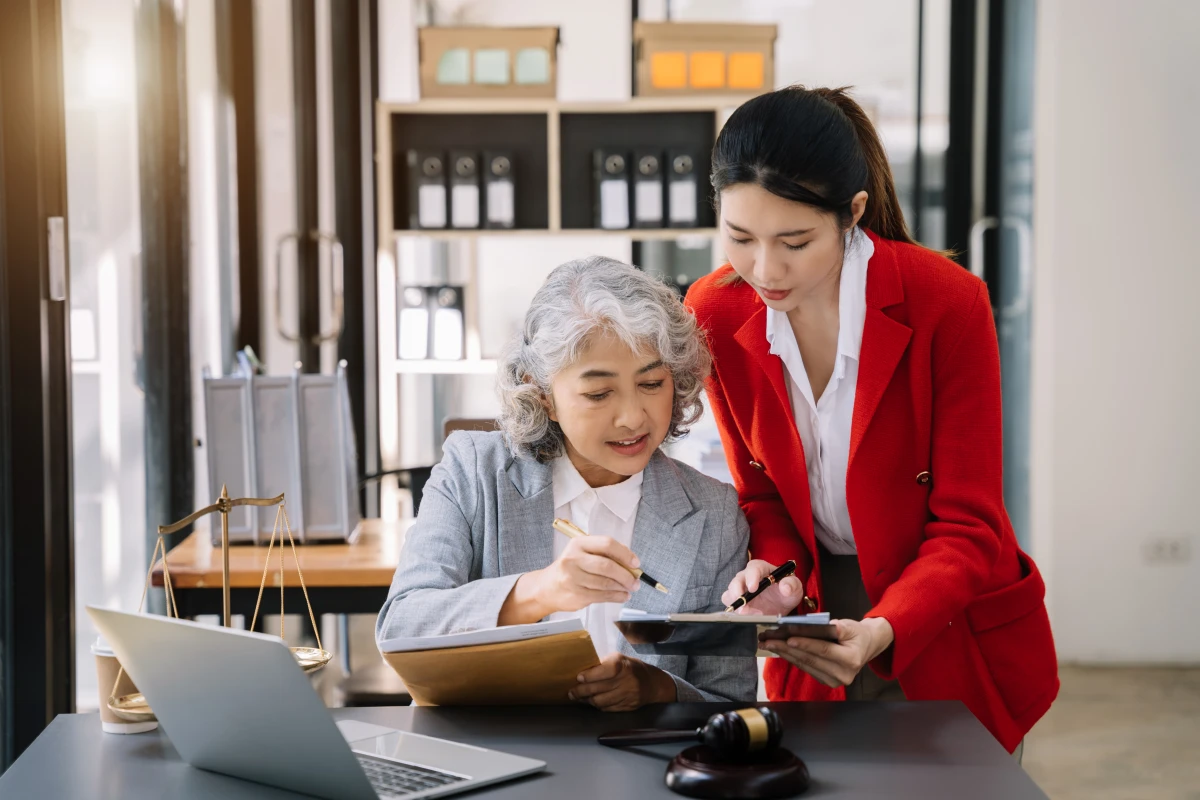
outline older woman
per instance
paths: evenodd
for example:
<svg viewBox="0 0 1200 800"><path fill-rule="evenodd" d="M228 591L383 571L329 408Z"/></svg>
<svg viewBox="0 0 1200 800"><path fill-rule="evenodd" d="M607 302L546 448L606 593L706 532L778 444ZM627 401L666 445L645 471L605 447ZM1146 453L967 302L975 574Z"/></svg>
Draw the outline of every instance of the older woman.
<svg viewBox="0 0 1200 800"><path fill-rule="evenodd" d="M377 638L430 635L571 616L581 617L595 644L602 664L584 672L570 698L607 710L629 710L653 702L754 699L758 675L752 658L656 656L638 660L612 623L623 605L656 613L720 611L720 595L745 564L749 530L733 489L663 455L659 445L683 435L702 412L701 393L711 360L694 321L671 290L639 270L611 259L593 257L558 266L534 297L522 331L504 355L499 377L500 433L455 433L446 441L443 458L426 485L418 519L410 529L388 599L377 620ZM665 595L640 585L625 568L640 566L671 590ZM550 528L555 517L568 518L592 535L571 540Z"/></svg>

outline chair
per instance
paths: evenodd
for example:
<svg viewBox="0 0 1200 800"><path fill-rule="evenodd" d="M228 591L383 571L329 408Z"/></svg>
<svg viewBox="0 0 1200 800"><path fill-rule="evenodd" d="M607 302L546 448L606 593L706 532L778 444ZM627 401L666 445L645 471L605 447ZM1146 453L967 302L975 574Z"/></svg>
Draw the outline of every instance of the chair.
<svg viewBox="0 0 1200 800"><path fill-rule="evenodd" d="M486 432L499 430L496 419L480 418L446 418L443 423L443 439L448 438L451 433L457 431L481 431Z"/></svg>
<svg viewBox="0 0 1200 800"><path fill-rule="evenodd" d="M381 662L352 672L339 683L337 688L343 707L364 707L410 705L412 700L402 680L386 663ZM443 439L458 430L493 431L498 429L496 420L477 418L447 418L443 423ZM414 515L419 509L422 491L432 467L422 467L399 471L406 478L413 495ZM348 639L348 625L344 619L340 626L344 639ZM348 641L343 641L343 647L348 646Z"/></svg>
<svg viewBox="0 0 1200 800"><path fill-rule="evenodd" d="M342 707L366 707L411 705L412 699L403 682L390 666L382 662L355 671L342 680L338 686Z"/></svg>

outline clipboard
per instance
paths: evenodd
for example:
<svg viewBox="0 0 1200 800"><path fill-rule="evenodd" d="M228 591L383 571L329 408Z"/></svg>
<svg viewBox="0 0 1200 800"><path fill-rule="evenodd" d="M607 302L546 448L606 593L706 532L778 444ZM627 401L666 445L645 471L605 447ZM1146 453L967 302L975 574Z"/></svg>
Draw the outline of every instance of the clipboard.
<svg viewBox="0 0 1200 800"><path fill-rule="evenodd" d="M745 657L777 657L772 652L760 650L759 645L763 640L801 637L837 641L837 627L830 622L828 613L787 617L717 613L713 614L682 613L663 615L624 612L615 624L635 652L644 655L671 655Z"/></svg>
<svg viewBox="0 0 1200 800"><path fill-rule="evenodd" d="M404 682L415 705L544 705L569 704L568 691L577 686L579 673L600 663L591 637L585 629L529 639L458 647L381 654L384 659Z"/></svg>

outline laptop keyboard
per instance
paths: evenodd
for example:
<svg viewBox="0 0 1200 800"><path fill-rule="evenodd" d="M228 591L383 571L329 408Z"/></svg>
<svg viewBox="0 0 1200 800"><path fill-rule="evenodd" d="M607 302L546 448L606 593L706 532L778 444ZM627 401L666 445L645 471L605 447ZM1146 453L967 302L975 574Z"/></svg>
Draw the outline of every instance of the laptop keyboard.
<svg viewBox="0 0 1200 800"><path fill-rule="evenodd" d="M417 792L466 781L466 777L409 764L374 757L359 753L355 753L372 786L382 798L399 798L406 797Z"/></svg>

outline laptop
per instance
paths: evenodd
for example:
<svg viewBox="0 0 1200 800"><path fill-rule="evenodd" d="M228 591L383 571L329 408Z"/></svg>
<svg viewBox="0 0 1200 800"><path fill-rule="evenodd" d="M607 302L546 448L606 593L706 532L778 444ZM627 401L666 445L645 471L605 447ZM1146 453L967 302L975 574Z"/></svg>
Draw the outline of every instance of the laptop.
<svg viewBox="0 0 1200 800"><path fill-rule="evenodd" d="M541 761L357 721L335 722L282 640L273 636L152 615L122 612L87 606L87 612L154 711L160 725L183 760L194 767L331 800L363 800L440 797L545 770Z"/></svg>

